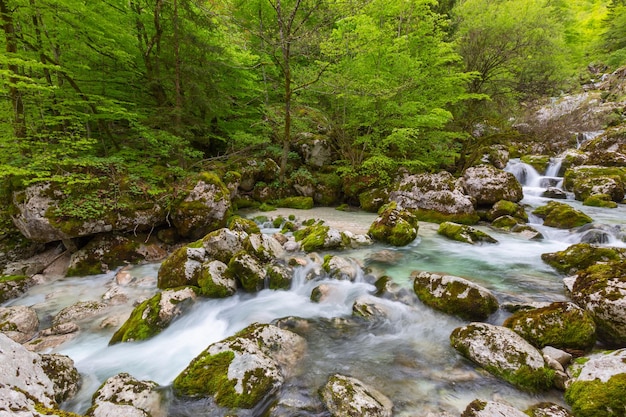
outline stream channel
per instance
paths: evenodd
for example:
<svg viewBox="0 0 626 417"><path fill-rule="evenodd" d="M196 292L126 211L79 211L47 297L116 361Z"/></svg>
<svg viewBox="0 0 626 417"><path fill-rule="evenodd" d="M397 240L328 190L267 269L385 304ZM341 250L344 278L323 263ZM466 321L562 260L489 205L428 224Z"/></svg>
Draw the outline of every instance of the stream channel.
<svg viewBox="0 0 626 417"><path fill-rule="evenodd" d="M223 300L201 300L162 333L148 341L107 346L110 337L129 315L134 301L155 295L159 263L131 267L132 283L120 288L129 301L119 304L104 320L101 316L90 324L81 324L79 335L54 350L72 358L83 379L82 389L74 399L62 406L67 410L82 413L90 406L91 396L105 379L124 371L138 379L151 380L167 387L192 359L213 342L219 341L255 322L268 323L280 318L292 316L312 319L307 338L308 352L298 375L286 382L280 395L281 403L299 410L300 416L328 416L320 405L317 392L331 374L339 373L355 377L379 390L393 401L395 416L415 416L444 411L458 416L473 399L505 401L522 410L542 400L564 405L562 393L556 390L540 394L525 393L479 369L450 347L449 336L453 329L468 323L425 307L416 298L410 305L381 298L388 312L386 319L367 321L352 320L352 306L357 297L373 295L375 288L363 273L355 282L325 280L333 289L331 296L320 303L310 301L311 290L323 282L306 280L307 267L297 270L290 291L264 290L256 294L239 294ZM397 248L377 244L336 254L357 259L366 266L389 276L409 294L412 290L411 271L418 270L440 272L465 277L492 290L501 303L566 301L561 276L541 261L540 254L561 250L582 240L583 232L545 227L530 211L550 200L539 196L548 182L558 186L559 178L541 176L532 167L514 160L507 167L524 185L524 204L530 217L529 223L544 235L544 240L533 241L485 226L476 226L497 239L500 243L473 246L449 240L436 234L437 225L421 221L418 238L407 247ZM61 309L78 301L97 300L116 286L113 272L96 276L65 278L33 287L27 294L4 305L32 305L40 317L42 328L49 326L50 318ZM280 211L284 214L294 213L298 219L322 218L336 228L365 233L376 215L362 212L350 213L321 208L307 211ZM610 209L587 207L569 197L566 201L591 216L596 224L615 231L626 220L626 206ZM221 416L229 414L228 410L184 406L173 403L168 416ZM626 246L620 236L602 231L607 245ZM382 263L372 260L382 251L392 252L394 263ZM501 324L508 314L502 308L488 319L490 323ZM255 416L258 411L238 411L238 416ZM277 229L265 228L263 232L272 233Z"/></svg>

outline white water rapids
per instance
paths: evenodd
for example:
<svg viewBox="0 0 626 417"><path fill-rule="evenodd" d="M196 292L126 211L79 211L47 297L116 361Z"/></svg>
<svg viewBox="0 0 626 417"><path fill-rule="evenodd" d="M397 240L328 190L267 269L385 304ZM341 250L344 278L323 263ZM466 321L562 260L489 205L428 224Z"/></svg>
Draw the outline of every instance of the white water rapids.
<svg viewBox="0 0 626 417"><path fill-rule="evenodd" d="M281 394L283 404L296 404L302 416L321 416L317 391L332 373L341 373L358 378L381 391L394 402L394 416L425 415L429 412L446 411L458 416L473 399L504 400L522 410L543 400L563 404L562 393L555 390L544 394L526 394L477 368L450 347L449 336L454 328L464 325L464 321L435 311L415 301L409 305L396 301L381 299L388 312L387 319L368 322L351 320L353 303L359 297L372 295L375 289L364 275L352 283L345 281L323 281L334 289L330 298L318 303L310 301L311 290L322 282L305 280L306 266L296 272L291 291L264 290L256 294L238 294L228 299L199 301L184 315L159 335L148 341L107 346L110 337L131 311L133 301L151 296L157 292L156 280L159 264L132 267L133 282L121 289L131 301L119 305L109 317L118 315L116 326L102 327L103 317L82 328L77 337L55 350L72 357L83 378L83 386L77 398L63 406L69 410L83 413L89 407L92 394L106 378L121 372L168 386L193 358L212 343L224 339L254 322L266 323L285 317L313 318L306 336L310 348L298 374L286 383ZM499 244L474 246L451 241L436 234L437 225L421 222L418 239L405 248L391 248L379 244L357 250L345 251L338 255L359 259L369 268L389 276L408 293L412 292L411 271L422 270L442 272L465 277L494 291L500 302L549 301L565 300L561 276L540 260L541 254L561 250L580 240L581 233L544 227L531 215L531 224L546 236L543 241L532 241L485 226L478 227L499 240ZM38 311L43 327L50 324L46 321L62 308L78 301L97 300L115 284L113 273L103 275L64 279L32 288L26 295L4 305L31 305ZM311 211L291 211L301 220L314 217L326 219L333 227L364 231L375 218L374 214L338 212L332 209L315 209ZM549 201L536 195L542 177L528 166L508 168L519 176L520 168L526 169L524 201L528 211ZM626 208L604 209L586 207L570 199L566 201L589 214L595 222L613 227L626 220ZM191 410L173 405L169 416L224 416L228 411L198 407ZM391 264L373 262L371 255L384 250L394 251L398 260ZM488 320L500 325L507 314L501 310ZM609 244L623 246L624 242L613 237Z"/></svg>

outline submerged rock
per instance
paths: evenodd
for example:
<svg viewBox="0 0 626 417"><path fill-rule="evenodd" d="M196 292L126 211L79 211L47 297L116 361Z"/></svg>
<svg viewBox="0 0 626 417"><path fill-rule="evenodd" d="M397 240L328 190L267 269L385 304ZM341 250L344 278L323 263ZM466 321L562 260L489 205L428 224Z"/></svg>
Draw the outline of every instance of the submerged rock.
<svg viewBox="0 0 626 417"><path fill-rule="evenodd" d="M570 370L574 377L565 393L565 400L572 407L572 411L576 417L624 417L626 408L626 398L624 394L626 387L626 348L615 351L598 353L581 359Z"/></svg>
<svg viewBox="0 0 626 417"><path fill-rule="evenodd" d="M0 331L18 343L24 343L31 339L37 332L39 325L37 314L34 309L24 306L11 306L9 307L0 307Z"/></svg>
<svg viewBox="0 0 626 417"><path fill-rule="evenodd" d="M403 209L393 202L381 208L378 216L370 226L368 233L374 240L390 244L394 246L404 246L414 241L417 236L418 230L418 219L409 211Z"/></svg>
<svg viewBox="0 0 626 417"><path fill-rule="evenodd" d="M479 165L467 169L464 173L461 179L461 185L465 191L465 193L473 198L478 206L491 206L501 200L505 200L515 202L522 200L523 196L522 186L512 173L500 170L490 165Z"/></svg>
<svg viewBox="0 0 626 417"><path fill-rule="evenodd" d="M534 392L547 390L552 387L555 371L546 366L542 354L538 350L516 333L505 327L482 323L472 323L466 326L455 329L450 336L452 346L463 355L494 375L501 378L515 386L521 389Z"/></svg>
<svg viewBox="0 0 626 417"><path fill-rule="evenodd" d="M550 201L547 205L539 207L532 212L532 213L545 220L543 225L563 229L568 229L578 227L593 222L593 219L588 216L584 213L571 207L570 205L554 201Z"/></svg>
<svg viewBox="0 0 626 417"><path fill-rule="evenodd" d="M338 374L329 377L328 381L321 391L322 400L329 412L336 417L350 417L354 416L367 417L392 417L393 403L384 395L375 389L367 385L355 378Z"/></svg>
<svg viewBox="0 0 626 417"><path fill-rule="evenodd" d="M225 407L250 409L277 392L287 377L293 373L298 362L304 355L306 348L306 340L292 332L273 325L254 324L231 337L211 345L191 362L174 380L173 387L175 395L183 397L213 397L217 405Z"/></svg>
<svg viewBox="0 0 626 417"><path fill-rule="evenodd" d="M425 304L438 310L470 320L483 320L496 311L499 305L497 300L493 294L485 288L462 278L458 277L427 272L416 272L410 274L414 281L414 290L419 299Z"/></svg>
<svg viewBox="0 0 626 417"><path fill-rule="evenodd" d="M152 381L142 381L138 380L126 373L121 373L107 379L94 395L92 400L93 404L86 414L89 417L107 417L114 416L137 417L167 417L167 411L163 404L164 403L163 392L159 389L159 385Z"/></svg>
<svg viewBox="0 0 626 417"><path fill-rule="evenodd" d="M546 307L529 310L522 310L515 313L505 321L503 325L515 331L536 347L540 348L551 346L561 349L567 349L587 351L595 345L596 339L596 327L594 321L588 313L573 303L565 302L555 302Z"/></svg>
<svg viewBox="0 0 626 417"><path fill-rule="evenodd" d="M481 231L470 226L449 222L442 222L438 228L437 233L444 236L457 241L471 244L475 244L483 242L490 243L499 243L496 239Z"/></svg>
<svg viewBox="0 0 626 417"><path fill-rule="evenodd" d="M528 415L521 411L505 403L493 401L485 401L477 399L468 404L461 417L528 417Z"/></svg>

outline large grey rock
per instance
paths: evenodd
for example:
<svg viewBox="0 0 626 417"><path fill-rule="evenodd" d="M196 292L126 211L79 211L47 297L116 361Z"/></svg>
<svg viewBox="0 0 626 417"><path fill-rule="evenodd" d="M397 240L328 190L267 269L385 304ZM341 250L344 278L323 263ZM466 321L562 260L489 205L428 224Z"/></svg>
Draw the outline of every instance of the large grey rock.
<svg viewBox="0 0 626 417"><path fill-rule="evenodd" d="M237 291L237 282L235 278L226 274L227 266L226 264L218 260L212 260L214 261L205 262L202 267L198 283L202 295L211 298L222 298L231 296Z"/></svg>
<svg viewBox="0 0 626 417"><path fill-rule="evenodd" d="M244 243L248 236L247 232L238 231L234 231L226 228L222 228L208 234L202 240L202 246L205 251L206 260L216 259L227 264L234 255L244 249Z"/></svg>
<svg viewBox="0 0 626 417"><path fill-rule="evenodd" d="M225 226L228 217L231 213L231 208L230 191L214 173L205 172L198 175L199 179L185 192L186 196L181 202L176 205L172 214L172 221L181 236L197 239L212 231Z"/></svg>
<svg viewBox="0 0 626 417"><path fill-rule="evenodd" d="M107 304L97 301L81 301L64 308L55 315L52 321L54 327L64 323L73 322L84 320L98 315L104 313L107 308Z"/></svg>
<svg viewBox="0 0 626 417"><path fill-rule="evenodd" d="M55 397L55 401L59 404L73 397L79 391L81 379L80 375L75 367L72 359L68 356L57 354L41 354L42 367L47 376L52 380Z"/></svg>
<svg viewBox="0 0 626 417"><path fill-rule="evenodd" d="M505 403L493 401L485 401L477 399L468 404L462 415L464 417L528 417L528 415L521 411Z"/></svg>
<svg viewBox="0 0 626 417"><path fill-rule="evenodd" d="M218 405L231 408L253 408L260 402L275 394L287 378L291 376L306 350L306 340L292 332L273 325L254 324L235 335L222 341L211 345L193 360L185 370L175 378L173 385L175 395L187 397L213 397Z"/></svg>
<svg viewBox="0 0 626 417"><path fill-rule="evenodd" d="M25 293L32 284L33 280L27 276L23 275L10 275L8 276L0 276L0 304L11 299L16 298L20 296Z"/></svg>
<svg viewBox="0 0 626 417"><path fill-rule="evenodd" d="M471 320L483 320L496 311L499 305L497 300L491 291L479 285L460 277L439 274L424 271L420 272L412 272L411 277L414 281L414 290L419 299L425 304L443 312Z"/></svg>
<svg viewBox="0 0 626 417"><path fill-rule="evenodd" d="M538 350L513 331L505 327L477 322L455 329L450 336L452 346L464 356L493 374L524 390L537 391L547 390L553 386L554 371L546 365L542 355Z"/></svg>
<svg viewBox="0 0 626 417"><path fill-rule="evenodd" d="M392 417L393 405L390 399L380 392L355 378L338 374L331 376L326 384L321 391L322 401L333 416L338 417L351 417L355 416L366 417Z"/></svg>
<svg viewBox="0 0 626 417"><path fill-rule="evenodd" d="M158 384L152 381L141 381L136 379L130 375L125 373L121 373L107 379L104 383L93 396L93 404L86 414L90 417L116 417L120 416L131 417L167 417L167 410L164 405L163 391L159 389Z"/></svg>
<svg viewBox="0 0 626 417"><path fill-rule="evenodd" d="M480 166L471 167L466 170L461 180L462 187L468 195L475 199L476 204L480 206L489 206L501 200L506 200L516 202L520 201L523 197L523 193L521 185L512 173L500 170L490 165L478 165Z"/></svg>
<svg viewBox="0 0 626 417"><path fill-rule="evenodd" d="M420 220L436 220L440 221L449 220L469 224L478 222L478 216L475 211L472 199L466 195L453 176L445 171L434 174L421 174L404 176L394 187L389 196L390 201L394 201L403 208L417 210Z"/></svg>
<svg viewBox="0 0 626 417"><path fill-rule="evenodd" d="M34 309L24 306L11 306L9 307L0 307L0 331L18 343L24 343L31 339L38 330L39 322L37 315Z"/></svg>

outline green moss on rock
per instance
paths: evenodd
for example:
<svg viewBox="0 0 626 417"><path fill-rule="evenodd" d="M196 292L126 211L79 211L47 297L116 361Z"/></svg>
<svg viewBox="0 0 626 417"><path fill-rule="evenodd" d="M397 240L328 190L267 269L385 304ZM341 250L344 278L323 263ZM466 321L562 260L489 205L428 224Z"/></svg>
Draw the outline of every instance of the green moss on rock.
<svg viewBox="0 0 626 417"><path fill-rule="evenodd" d="M419 226L417 218L410 211L398 209L397 204L394 202L382 207L377 218L371 225L368 231L369 236L376 240L396 246L404 246L412 242L417 236Z"/></svg>
<svg viewBox="0 0 626 417"><path fill-rule="evenodd" d="M583 200L583 205L588 206L596 207L611 208L617 208L618 204L610 199L612 197L607 194L593 194Z"/></svg>
<svg viewBox="0 0 626 417"><path fill-rule="evenodd" d="M316 223L301 229L294 232L294 237L297 242L300 242L302 250L306 252L313 252L324 248L326 240L330 227L320 223Z"/></svg>
<svg viewBox="0 0 626 417"><path fill-rule="evenodd" d="M564 229L568 229L578 227L593 221L594 220L582 212L573 208L568 204L552 201L547 204L547 205L539 207L532 212L539 217L544 219L544 225L546 226Z"/></svg>
<svg viewBox="0 0 626 417"><path fill-rule="evenodd" d="M177 376L173 382L174 393L179 396L184 396L191 397L215 395L216 401L219 405L230 407L242 407L247 404L241 404L239 400L239 396L235 395L235 388L236 380L228 380L228 369L235 357L234 351L225 351L213 355L209 355L204 352L193 360L190 364L181 374Z"/></svg>
<svg viewBox="0 0 626 417"><path fill-rule="evenodd" d="M301 197L290 197L284 198L278 201L277 206L281 207L296 209L307 210L314 208L314 202L312 197Z"/></svg>
<svg viewBox="0 0 626 417"><path fill-rule="evenodd" d="M414 213L418 220L428 222L435 223L452 222L467 225L474 225L478 223L480 219L479 214L475 212L471 213L443 213L438 211L418 208Z"/></svg>
<svg viewBox="0 0 626 417"><path fill-rule="evenodd" d="M546 307L516 312L504 322L504 326L510 328L523 337L537 348L549 346L565 350L569 349L586 351L592 348L596 341L596 327L593 319L586 311L571 303L557 302Z"/></svg>
<svg viewBox="0 0 626 417"><path fill-rule="evenodd" d="M229 219L227 227L231 230L240 232L244 232L250 234L256 233L260 233L260 229L256 222L252 220L244 218L240 216L234 216Z"/></svg>
<svg viewBox="0 0 626 417"><path fill-rule="evenodd" d="M520 158L520 161L532 166L538 173L545 173L549 163L551 157L547 155L525 155Z"/></svg>
<svg viewBox="0 0 626 417"><path fill-rule="evenodd" d="M161 332L163 329L160 325L159 315L161 296L163 294L159 293L151 298L143 302L132 311L128 320L117 330L109 341L109 346L121 342L146 340Z"/></svg>
<svg viewBox="0 0 626 417"><path fill-rule="evenodd" d="M565 399L572 408L572 411L576 417L622 417L626 415L626 374L621 373L613 376L606 382L597 379L592 381L574 381L565 392Z"/></svg>
<svg viewBox="0 0 626 417"><path fill-rule="evenodd" d="M460 242L475 244L483 242L488 243L497 243L497 240L483 232L470 226L449 222L440 223L437 233L441 235Z"/></svg>
<svg viewBox="0 0 626 417"><path fill-rule="evenodd" d="M573 245L562 251L551 253L546 253L541 255L542 260L562 273L571 274L600 262L617 261L626 257L626 250L622 248L605 247L584 243L579 243Z"/></svg>

